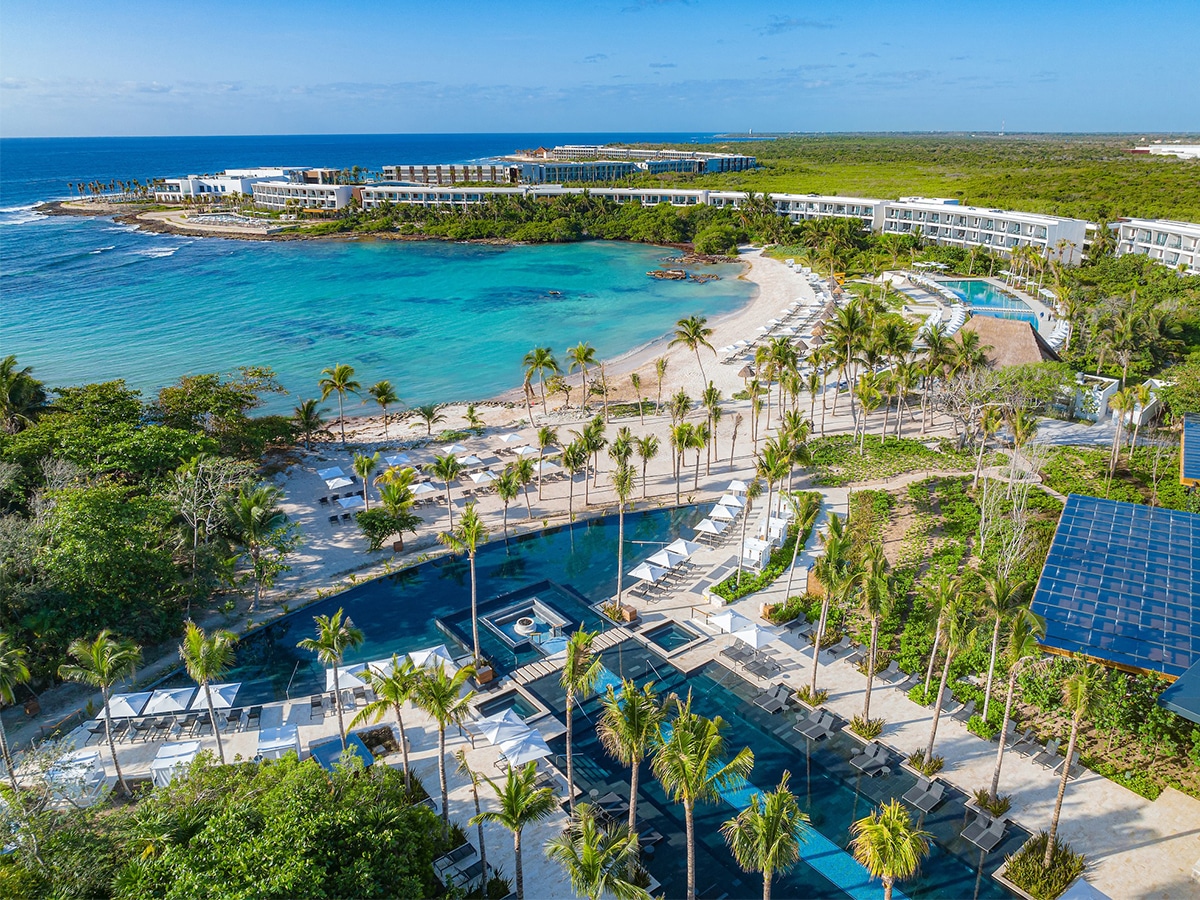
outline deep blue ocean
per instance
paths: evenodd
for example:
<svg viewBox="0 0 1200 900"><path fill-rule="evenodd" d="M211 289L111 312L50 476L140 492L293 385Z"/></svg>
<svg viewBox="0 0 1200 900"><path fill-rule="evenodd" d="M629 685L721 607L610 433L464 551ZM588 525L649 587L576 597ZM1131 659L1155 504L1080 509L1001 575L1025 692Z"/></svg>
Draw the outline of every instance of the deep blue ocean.
<svg viewBox="0 0 1200 900"><path fill-rule="evenodd" d="M389 378L407 404L487 397L520 383L520 357L535 344L550 345L562 356L567 346L586 340L608 359L662 337L679 317L695 313L713 316L736 309L749 299L753 287L736 279L737 267L720 267L721 280L702 285L646 278L665 252L657 247L605 243L503 248L435 242L410 243L357 241L257 242L143 233L105 218L51 217L34 212L36 203L69 197L68 183L152 178L267 165L380 168L388 164L469 162L540 145L618 141L700 141L710 136L673 134L440 135L27 139L0 139L0 356L13 354L51 386L120 378L149 393L185 374L231 370L240 365L272 366L291 395L271 404L280 411L315 393L320 370L337 362L354 365L364 385Z"/></svg>

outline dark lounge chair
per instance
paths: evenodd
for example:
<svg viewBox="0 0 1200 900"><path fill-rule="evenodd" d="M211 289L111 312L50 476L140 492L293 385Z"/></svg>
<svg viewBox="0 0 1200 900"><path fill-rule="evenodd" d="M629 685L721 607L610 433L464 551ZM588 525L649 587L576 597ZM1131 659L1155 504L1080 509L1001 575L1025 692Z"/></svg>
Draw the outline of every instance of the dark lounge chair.
<svg viewBox="0 0 1200 900"><path fill-rule="evenodd" d="M802 721L795 726L795 730L801 733L804 737L815 741L829 736L833 731L834 718L833 714L822 708L812 712L807 720Z"/></svg>
<svg viewBox="0 0 1200 900"><path fill-rule="evenodd" d="M945 784L939 780L929 780L921 778L915 786L903 795L903 800L910 805L915 807L922 812L929 813L940 803L944 796Z"/></svg>
<svg viewBox="0 0 1200 900"><path fill-rule="evenodd" d="M984 814L979 814L964 830L962 834L963 838L987 853L994 849L1003 839L1006 828L1006 822L1002 819L994 819Z"/></svg>

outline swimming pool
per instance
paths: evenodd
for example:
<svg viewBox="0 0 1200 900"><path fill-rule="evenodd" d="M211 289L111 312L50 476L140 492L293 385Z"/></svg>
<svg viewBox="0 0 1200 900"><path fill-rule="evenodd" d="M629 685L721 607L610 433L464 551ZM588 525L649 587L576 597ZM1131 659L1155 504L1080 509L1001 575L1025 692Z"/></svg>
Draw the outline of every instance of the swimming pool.
<svg viewBox="0 0 1200 900"><path fill-rule="evenodd" d="M1026 303L1005 294L986 281L978 279L958 280L938 281L943 285L962 297L965 304L976 314L1025 321L1037 327L1038 317Z"/></svg>
<svg viewBox="0 0 1200 900"><path fill-rule="evenodd" d="M702 633L693 630L679 623L672 621L644 632L644 637L665 651L670 653L704 637Z"/></svg>
<svg viewBox="0 0 1200 900"><path fill-rule="evenodd" d="M792 711L771 715L753 706L757 690L715 662L686 675L636 641L626 641L603 653L605 667L641 682L654 680L660 693L693 694L693 709L707 716L720 715L729 723L725 735L730 753L749 745L756 757L750 785L729 798L741 803L749 791L776 786L784 770L791 771L790 784L811 820L800 865L776 881L774 896L815 898L882 897L882 889L843 851L850 841L849 825L882 802L899 797L916 783L915 777L893 765L894 775L872 778L860 776L848 763L862 745L842 732L820 743L805 742L793 729L798 717ZM934 835L934 846L918 875L898 886L897 895L917 900L951 897L1006 898L1012 896L989 876L1029 835L1011 825L1004 841L986 857L960 837L966 816L964 795L956 794L920 820L920 826ZM686 883L683 807L670 801L645 764L641 774L638 811L642 830L653 828L664 836L646 860L666 896L683 896ZM735 813L735 808L726 802L696 807L696 882L698 896L758 896L762 880L739 870L718 830ZM606 754L594 731L600 701L594 697L585 702L576 718L574 771L583 793L628 795L629 771ZM531 694L557 712L564 708L563 690L553 675L526 685ZM549 741L555 753L565 753L565 738Z"/></svg>
<svg viewBox="0 0 1200 900"><path fill-rule="evenodd" d="M528 719L542 712L537 706L516 690L512 690L495 697L479 702L476 706L481 716L486 717L511 709L514 713L524 719Z"/></svg>

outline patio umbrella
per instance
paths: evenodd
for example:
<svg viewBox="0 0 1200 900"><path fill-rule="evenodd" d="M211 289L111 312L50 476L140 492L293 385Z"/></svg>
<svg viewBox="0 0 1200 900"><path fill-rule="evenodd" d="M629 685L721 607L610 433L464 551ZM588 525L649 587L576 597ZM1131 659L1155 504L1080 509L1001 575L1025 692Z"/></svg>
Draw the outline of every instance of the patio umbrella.
<svg viewBox="0 0 1200 900"><path fill-rule="evenodd" d="M727 489L728 491L738 493L743 493L748 490L748 486L744 481L738 480L734 480L729 485Z"/></svg>
<svg viewBox="0 0 1200 900"><path fill-rule="evenodd" d="M365 665L367 669L384 677L390 676L394 670L393 661L393 657L389 657L384 659L372 660ZM403 654L398 658L403 661Z"/></svg>
<svg viewBox="0 0 1200 900"><path fill-rule="evenodd" d="M339 476L328 480L325 482L328 490L334 490L352 485L354 483L351 479L344 476Z"/></svg>
<svg viewBox="0 0 1200 900"><path fill-rule="evenodd" d="M745 502L731 493L729 493L722 496L718 502L719 505L728 507L739 510L745 506Z"/></svg>
<svg viewBox="0 0 1200 900"><path fill-rule="evenodd" d="M690 556L702 548L701 544L680 538L666 546L666 550L687 556Z"/></svg>
<svg viewBox="0 0 1200 900"><path fill-rule="evenodd" d="M548 460L544 460L534 466L536 472L544 475L561 470L562 467Z"/></svg>
<svg viewBox="0 0 1200 900"><path fill-rule="evenodd" d="M496 480L496 476L491 472L485 469L471 474L469 477L474 483L479 484L488 483Z"/></svg>
<svg viewBox="0 0 1200 900"><path fill-rule="evenodd" d="M431 493L437 493L438 489L428 482L422 482L412 486L412 492L414 496L418 496Z"/></svg>
<svg viewBox="0 0 1200 900"><path fill-rule="evenodd" d="M516 455L520 457L537 456L540 451L536 448L526 445L516 450Z"/></svg>
<svg viewBox="0 0 1200 900"><path fill-rule="evenodd" d="M359 663L341 667L337 671L338 688L343 690L366 687L367 683L359 675L367 669L366 664ZM326 669L325 691L334 691L334 668Z"/></svg>
<svg viewBox="0 0 1200 900"><path fill-rule="evenodd" d="M321 479L326 480L342 477L344 473L340 467L336 466L318 470L317 473Z"/></svg>
<svg viewBox="0 0 1200 900"><path fill-rule="evenodd" d="M143 710L143 715L158 715L186 711L197 690L194 686L185 688L165 689L155 690Z"/></svg>
<svg viewBox="0 0 1200 900"><path fill-rule="evenodd" d="M710 517L715 520L722 520L731 521L736 518L736 511L732 511L728 507L718 504L714 508L710 513Z"/></svg>
<svg viewBox="0 0 1200 900"><path fill-rule="evenodd" d="M657 566L644 562L629 572L630 577L643 581L655 582L662 578L665 573L663 569Z"/></svg>
<svg viewBox="0 0 1200 900"><path fill-rule="evenodd" d="M686 555L670 551L665 547L648 558L647 562L659 566L669 569L674 567L686 559Z"/></svg>
<svg viewBox="0 0 1200 900"><path fill-rule="evenodd" d="M746 379L755 377L755 371L752 366L746 365L737 373L739 378Z"/></svg>
<svg viewBox="0 0 1200 900"><path fill-rule="evenodd" d="M727 610L709 617L708 623L714 625L724 632L731 632L749 627L752 623L743 616L735 611Z"/></svg>
<svg viewBox="0 0 1200 900"><path fill-rule="evenodd" d="M458 443L454 443L442 449L447 454L462 454L468 452L466 447Z"/></svg>
<svg viewBox="0 0 1200 900"><path fill-rule="evenodd" d="M551 752L541 734L530 729L526 734L519 738L501 743L499 747L509 764L515 766L524 765L533 761L551 756Z"/></svg>
<svg viewBox="0 0 1200 900"><path fill-rule="evenodd" d="M223 683L209 686L213 707L217 709L228 709L233 707L241 683ZM199 690L192 702L190 708L194 710L207 710L207 703L204 690Z"/></svg>
<svg viewBox="0 0 1200 900"><path fill-rule="evenodd" d="M483 462L479 457L473 454L466 454L458 457L458 462L465 466L474 466L479 465Z"/></svg>
<svg viewBox="0 0 1200 900"><path fill-rule="evenodd" d="M119 694L111 696L109 706L111 716L115 718L125 718L139 716L152 696L152 692L129 693ZM103 709L100 714L97 718L103 718Z"/></svg>
<svg viewBox="0 0 1200 900"><path fill-rule="evenodd" d="M411 652L408 657L416 667L436 669L440 664L448 675L453 675L458 669L446 645L443 644Z"/></svg>
<svg viewBox="0 0 1200 900"><path fill-rule="evenodd" d="M732 632L733 637L754 648L759 649L767 644L779 640L778 636L771 632L753 623L749 623L747 627Z"/></svg>
<svg viewBox="0 0 1200 900"><path fill-rule="evenodd" d="M391 466L407 465L411 463L411 457L405 453L399 453L383 457L390 467Z"/></svg>
<svg viewBox="0 0 1200 900"><path fill-rule="evenodd" d="M510 708L481 719L475 723L482 735L492 744L499 744L506 741L516 740L530 733L530 729L523 719Z"/></svg>
<svg viewBox="0 0 1200 900"><path fill-rule="evenodd" d="M506 445L522 441L523 437L517 433L509 433L504 435L500 436L499 440Z"/></svg>
<svg viewBox="0 0 1200 900"><path fill-rule="evenodd" d="M698 533L717 535L722 534L727 527L726 523L714 521L713 519L704 519L693 528Z"/></svg>
<svg viewBox="0 0 1200 900"><path fill-rule="evenodd" d="M336 502L344 509L351 509L364 506L364 500L362 496L356 494L352 496L339 498Z"/></svg>

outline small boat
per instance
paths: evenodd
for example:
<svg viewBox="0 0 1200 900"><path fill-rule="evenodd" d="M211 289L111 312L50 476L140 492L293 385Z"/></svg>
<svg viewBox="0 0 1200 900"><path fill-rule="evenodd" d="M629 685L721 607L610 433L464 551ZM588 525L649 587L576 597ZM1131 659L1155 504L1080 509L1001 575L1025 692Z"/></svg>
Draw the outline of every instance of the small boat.
<svg viewBox="0 0 1200 900"><path fill-rule="evenodd" d="M561 296L562 292L560 291L554 290L550 290L549 289L548 294L552 296Z"/></svg>

